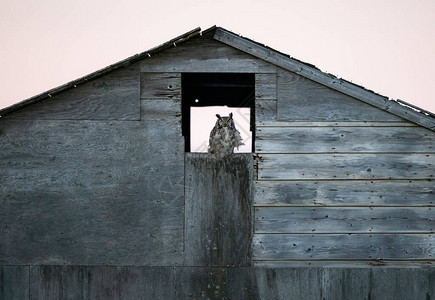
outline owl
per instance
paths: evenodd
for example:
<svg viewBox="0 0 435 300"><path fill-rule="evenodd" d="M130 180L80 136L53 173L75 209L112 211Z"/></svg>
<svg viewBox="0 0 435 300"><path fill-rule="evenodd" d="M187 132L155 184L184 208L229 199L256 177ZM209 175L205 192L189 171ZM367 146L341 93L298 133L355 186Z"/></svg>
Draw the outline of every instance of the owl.
<svg viewBox="0 0 435 300"><path fill-rule="evenodd" d="M243 145L242 140L240 133L236 128L234 122L232 113L230 113L228 117L222 117L218 114L216 114L217 120L215 125L210 134L209 141L209 145L208 152L212 155L217 158L224 158L230 155L234 152L234 148Z"/></svg>

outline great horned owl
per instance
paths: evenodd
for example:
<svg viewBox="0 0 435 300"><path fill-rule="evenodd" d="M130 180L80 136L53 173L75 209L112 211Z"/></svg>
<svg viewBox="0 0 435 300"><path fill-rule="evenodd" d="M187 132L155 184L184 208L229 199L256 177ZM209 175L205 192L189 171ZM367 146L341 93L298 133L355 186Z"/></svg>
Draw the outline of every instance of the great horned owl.
<svg viewBox="0 0 435 300"><path fill-rule="evenodd" d="M209 141L209 145L208 152L214 156L218 158L223 158L233 153L234 152L234 148L243 145L240 133L236 128L234 122L232 113L230 113L228 117L222 117L218 114L216 114L217 120L215 125L210 134Z"/></svg>

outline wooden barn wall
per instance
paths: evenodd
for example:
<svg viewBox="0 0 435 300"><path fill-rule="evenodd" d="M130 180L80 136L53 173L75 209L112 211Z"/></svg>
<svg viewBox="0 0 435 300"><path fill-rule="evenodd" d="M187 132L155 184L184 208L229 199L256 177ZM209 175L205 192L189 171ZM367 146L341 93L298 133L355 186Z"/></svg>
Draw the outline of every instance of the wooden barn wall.
<svg viewBox="0 0 435 300"><path fill-rule="evenodd" d="M0 299L388 299L431 299L435 298L433 261L434 249L432 218L433 199L433 133L335 92L327 90L214 40L211 34L187 42L174 48L2 117L0 123ZM181 134L181 72L236 72L256 74L256 155L238 155L224 163L210 159L205 154L184 154L184 140ZM327 105L317 93L335 101L335 105Z"/></svg>
<svg viewBox="0 0 435 300"><path fill-rule="evenodd" d="M257 172L254 185L255 222L254 227L253 258L257 266L284 261L298 263L303 260L306 265L319 261L330 261L332 265L344 262L363 261L396 261L433 262L435 256L434 217L435 133L405 121L393 115L282 69L278 69L277 75L257 76L262 85L257 85L257 95L269 95L265 97L257 97L256 104L257 127L256 134Z"/></svg>
<svg viewBox="0 0 435 300"><path fill-rule="evenodd" d="M0 241L0 263L16 265L37 264L98 265L177 265L182 264L184 213L184 147L181 131L180 100L172 99L165 100L149 95L142 101L139 64L135 64L20 110L2 119L0 131L0 194L2 198Z"/></svg>

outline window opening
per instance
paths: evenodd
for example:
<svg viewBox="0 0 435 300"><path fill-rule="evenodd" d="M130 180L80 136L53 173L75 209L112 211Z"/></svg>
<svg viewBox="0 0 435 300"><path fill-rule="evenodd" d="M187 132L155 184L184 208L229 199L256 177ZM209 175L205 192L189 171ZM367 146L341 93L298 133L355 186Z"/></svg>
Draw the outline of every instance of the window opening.
<svg viewBox="0 0 435 300"><path fill-rule="evenodd" d="M239 131L242 137L244 145L234 152L254 152L255 124L254 106L255 92L255 74L237 73L182 73L182 129L185 140L185 152L207 152L209 134L216 122L216 114L227 116L232 112L236 127Z"/></svg>

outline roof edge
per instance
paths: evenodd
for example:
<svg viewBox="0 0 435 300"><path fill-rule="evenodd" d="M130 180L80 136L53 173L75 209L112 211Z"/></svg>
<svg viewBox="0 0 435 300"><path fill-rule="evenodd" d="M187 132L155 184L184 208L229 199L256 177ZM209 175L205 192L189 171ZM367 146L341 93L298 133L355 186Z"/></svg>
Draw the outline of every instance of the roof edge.
<svg viewBox="0 0 435 300"><path fill-rule="evenodd" d="M79 85L100 77L122 67L125 67L137 61L151 57L151 56L168 49L176 46L188 40L201 34L201 28L198 27L174 38L158 46L132 56L91 73L79 78L62 85L36 95L32 97L11 105L0 110L0 117L4 116L17 110L34 103L47 98L50 98L54 95L72 88L75 88ZM206 30L208 31L216 29L216 25Z"/></svg>
<svg viewBox="0 0 435 300"><path fill-rule="evenodd" d="M399 101L390 100L386 97L345 80L324 72L312 65L303 62L264 45L236 34L223 28L219 27L215 31L214 39L242 51L292 72L323 85L393 114L431 130L435 132L435 119L432 114L417 107L397 102Z"/></svg>

